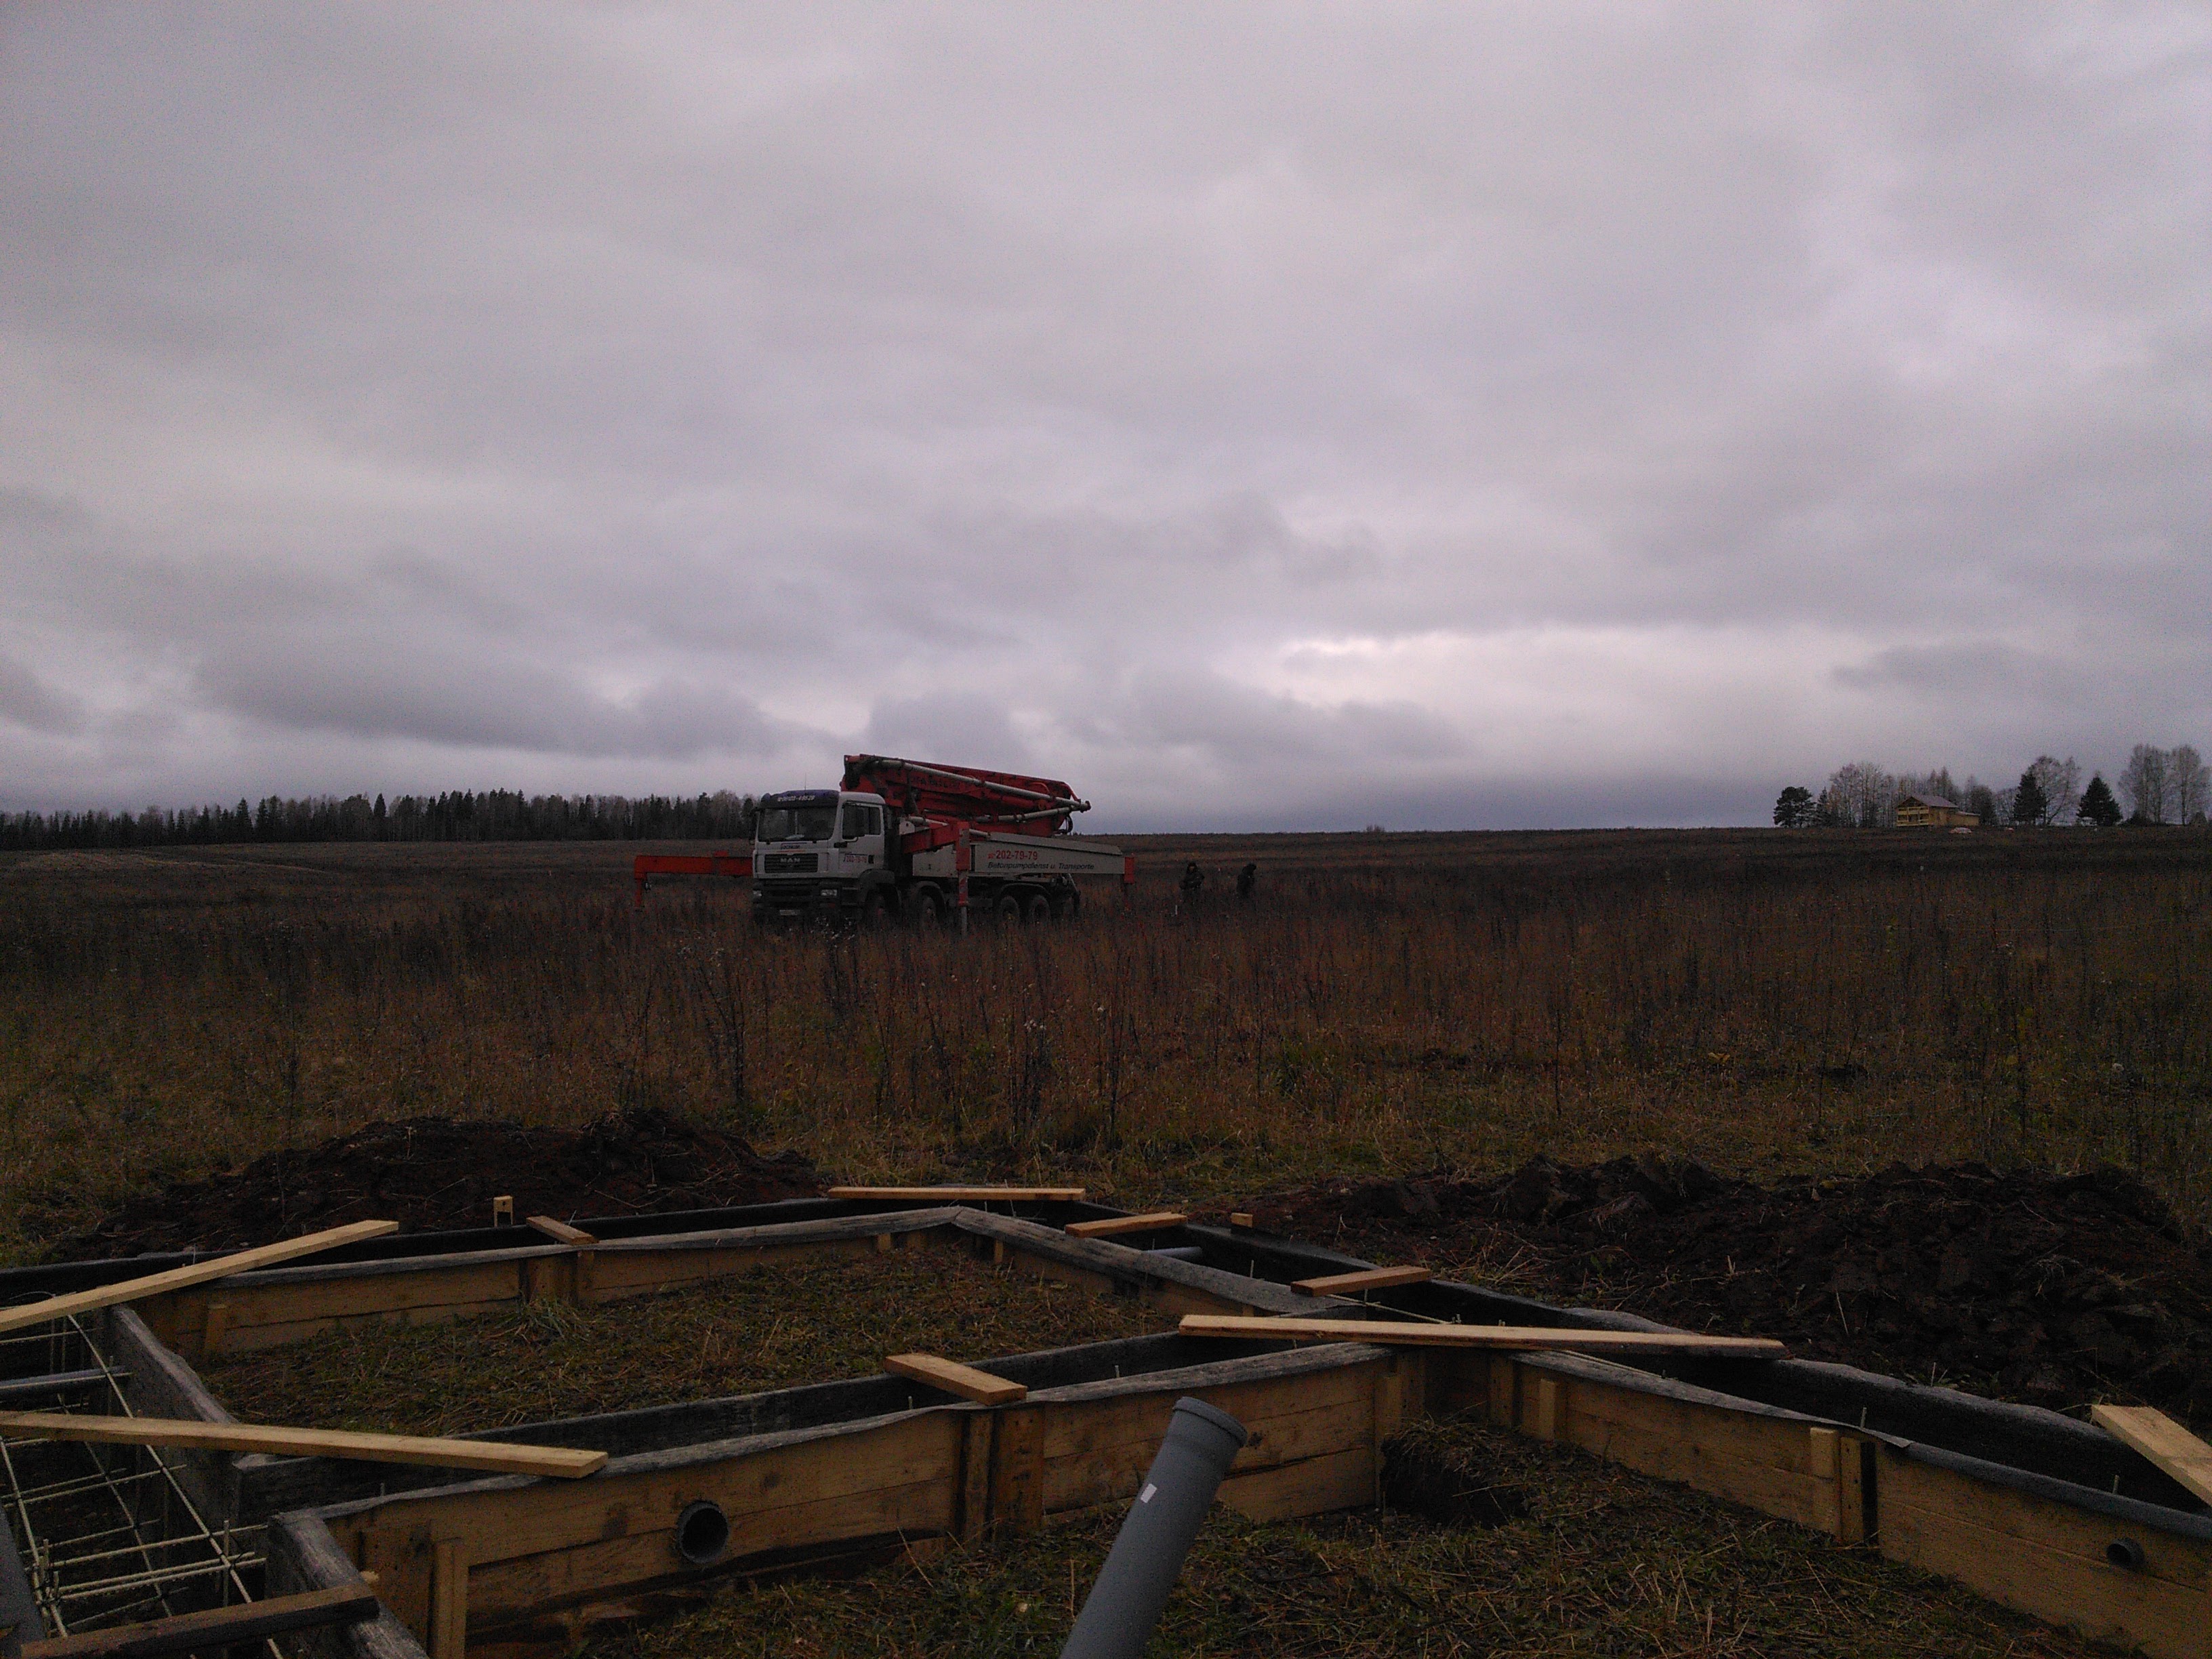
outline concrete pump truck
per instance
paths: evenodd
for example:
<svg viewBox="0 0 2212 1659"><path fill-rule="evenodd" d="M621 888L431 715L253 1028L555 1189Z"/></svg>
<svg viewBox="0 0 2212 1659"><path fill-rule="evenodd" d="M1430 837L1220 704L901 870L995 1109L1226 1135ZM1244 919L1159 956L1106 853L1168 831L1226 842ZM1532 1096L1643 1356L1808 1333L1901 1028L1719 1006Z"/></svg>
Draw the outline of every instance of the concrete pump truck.
<svg viewBox="0 0 2212 1659"><path fill-rule="evenodd" d="M1072 815L1090 808L1065 782L1008 773L870 755L848 756L838 789L785 791L761 798L750 854L640 854L633 863L639 905L653 875L719 874L750 882L754 920L767 924L817 921L872 924L896 916L930 929L956 920L963 928L973 908L1010 921L1037 922L1073 916L1080 906L1078 877L1112 877L1121 881L1125 897L1134 880L1134 860L1115 847L1070 834Z"/></svg>

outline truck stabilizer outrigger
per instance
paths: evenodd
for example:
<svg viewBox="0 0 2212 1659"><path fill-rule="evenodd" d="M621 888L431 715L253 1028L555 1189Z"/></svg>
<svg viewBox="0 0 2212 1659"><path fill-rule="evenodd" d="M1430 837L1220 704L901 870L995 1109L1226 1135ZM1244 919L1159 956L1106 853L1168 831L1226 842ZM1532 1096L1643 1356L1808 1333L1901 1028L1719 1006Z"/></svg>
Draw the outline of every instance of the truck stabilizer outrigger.
<svg viewBox="0 0 2212 1659"><path fill-rule="evenodd" d="M1008 921L1036 922L1073 916L1081 906L1078 877L1116 878L1126 902L1135 878L1134 858L1116 847L1070 834L1072 816L1090 807L1062 781L1008 773L870 755L848 756L839 789L783 792L761 799L750 852L638 855L633 862L637 904L641 907L653 876L718 875L749 881L755 921L768 923L831 921L873 924L896 916L924 927L966 923L977 907Z"/></svg>

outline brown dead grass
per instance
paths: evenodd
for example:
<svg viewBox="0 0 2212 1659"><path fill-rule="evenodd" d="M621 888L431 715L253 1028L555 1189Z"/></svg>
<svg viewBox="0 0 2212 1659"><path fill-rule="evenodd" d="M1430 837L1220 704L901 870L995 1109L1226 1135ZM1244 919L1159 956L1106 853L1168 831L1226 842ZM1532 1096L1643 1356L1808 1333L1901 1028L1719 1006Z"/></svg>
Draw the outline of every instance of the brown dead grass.
<svg viewBox="0 0 2212 1659"><path fill-rule="evenodd" d="M623 846L211 848L78 868L0 858L0 1254L77 1225L143 1184L385 1119L431 1112L578 1125L620 1105L663 1104L713 1118L854 1178L1067 1177L1134 1203L1196 1201L1359 1170L1509 1166L1537 1152L1579 1161L1655 1146L1746 1174L1850 1172L1903 1158L2125 1164L2198 1218L2212 1212L2212 839L2194 830L1955 838L1896 834L1705 832L1559 836L1194 838L1151 847L1133 913L1097 903L1075 927L938 939L896 932L847 940L757 933L731 884L670 884L633 912ZM1247 854L1261 861L1261 899L1172 916L1167 881L1188 852L1224 876Z"/></svg>

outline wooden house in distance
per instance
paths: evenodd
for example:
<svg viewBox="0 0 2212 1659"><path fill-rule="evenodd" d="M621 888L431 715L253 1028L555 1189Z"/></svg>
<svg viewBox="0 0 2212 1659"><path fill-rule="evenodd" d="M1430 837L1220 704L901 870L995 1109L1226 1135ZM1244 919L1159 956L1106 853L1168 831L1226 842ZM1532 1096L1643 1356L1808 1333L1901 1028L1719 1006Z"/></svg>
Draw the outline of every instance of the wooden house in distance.
<svg viewBox="0 0 2212 1659"><path fill-rule="evenodd" d="M1975 811L1941 797L1906 794L1899 800L1895 813L1897 826L1903 828L1977 828L1980 821Z"/></svg>

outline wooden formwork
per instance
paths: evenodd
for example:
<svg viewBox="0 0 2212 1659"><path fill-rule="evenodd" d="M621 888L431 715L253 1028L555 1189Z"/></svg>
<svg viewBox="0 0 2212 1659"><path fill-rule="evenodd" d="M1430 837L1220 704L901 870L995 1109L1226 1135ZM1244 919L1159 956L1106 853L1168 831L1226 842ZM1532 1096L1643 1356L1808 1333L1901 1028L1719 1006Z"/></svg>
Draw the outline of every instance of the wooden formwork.
<svg viewBox="0 0 2212 1659"><path fill-rule="evenodd" d="M320 1589L374 1571L387 1612L378 1622L317 1638L330 1651L400 1659L459 1655L471 1638L558 1634L606 1603L626 1604L716 1572L783 1571L1037 1527L1131 1497L1180 1396L1206 1398L1255 1429L1223 1489L1225 1502L1263 1519L1377 1502L1382 1443L1413 1416L1475 1411L1498 1425L1588 1451L1952 1577L2008 1604L2165 1659L2212 1659L2212 1520L2196 1500L2100 1431L2064 1418L1826 1365L1639 1362L1336 1343L1273 1351L1164 1335L985 1362L1030 1393L1010 1405L963 1404L890 1376L521 1427L482 1437L599 1448L613 1455L599 1475L562 1484L256 1456L204 1459L195 1475L224 1513L270 1523L270 1588ZM962 1206L905 1206L562 1245L536 1243L276 1269L185 1291L105 1317L150 1412L221 1416L184 1357L254 1351L354 1323L459 1319L546 1298L593 1304L664 1292L781 1260L964 1248L1030 1272L1179 1312L1358 1313L1369 1305L1297 1294L1287 1282L1365 1267L1352 1258L1244 1231L1182 1226L1161 1241L1201 1245L1207 1261L1191 1263ZM1656 1329L1626 1315L1568 1310L1433 1280L1382 1289L1370 1303L1376 1316ZM726 1549L705 1565L685 1561L674 1541L684 1506L716 1503L732 1528Z"/></svg>
<svg viewBox="0 0 2212 1659"><path fill-rule="evenodd" d="M1133 1494L1178 1398L1201 1397L1238 1417L1255 1436L1224 1481L1223 1499L1254 1518L1278 1518L1375 1502L1382 1443L1399 1429L1404 1361L1384 1349L1340 1346L1232 1358L1036 1391L1018 1406L931 1405L829 1425L615 1458L599 1475L554 1490L541 1481L485 1480L330 1506L317 1513L352 1563L379 1576L380 1595L437 1659L459 1654L465 1637L548 1632L550 1623L698 1577L677 1548L678 1518L695 1502L719 1504L731 1527L721 1571L787 1571L948 1539L1021 1532Z"/></svg>
<svg viewBox="0 0 2212 1659"><path fill-rule="evenodd" d="M759 1266L922 1248L957 1236L975 1241L998 1261L1045 1277L1139 1297L1163 1311L1308 1311L1316 1304L1270 1279L1166 1259L1107 1243L1073 1238L1057 1229L957 1206L821 1220L652 1236L579 1247L545 1243L448 1255L267 1270L155 1297L138 1304L139 1314L164 1344L194 1361L285 1346L332 1329L376 1322L428 1323L477 1316L544 1299L592 1305L662 1293L746 1272Z"/></svg>

